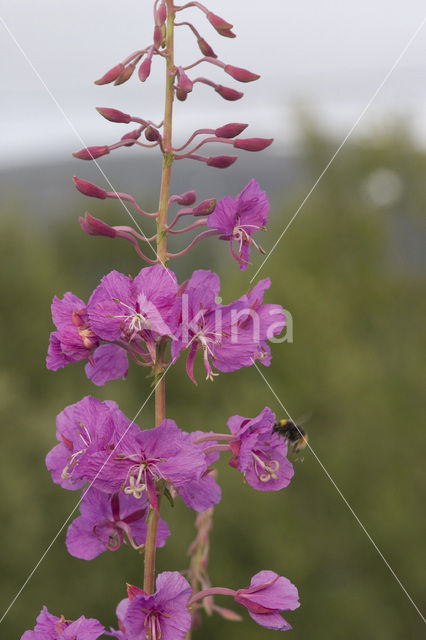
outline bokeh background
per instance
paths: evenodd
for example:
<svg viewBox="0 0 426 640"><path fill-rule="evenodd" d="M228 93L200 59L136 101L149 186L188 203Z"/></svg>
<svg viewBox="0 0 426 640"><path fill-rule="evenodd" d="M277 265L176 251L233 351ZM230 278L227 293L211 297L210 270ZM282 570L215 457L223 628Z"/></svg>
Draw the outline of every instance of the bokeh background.
<svg viewBox="0 0 426 640"><path fill-rule="evenodd" d="M272 367L261 370L292 417L311 414L307 427L314 452L295 463L296 474L289 488L276 494L255 493L223 459L218 466L224 501L217 507L211 542L210 576L214 584L239 588L261 568L273 568L298 585L303 607L288 615L294 639L424 638L422 620L324 472L325 467L420 609L425 599L424 433L425 255L426 160L424 126L424 32L420 33L257 277L271 276L272 286L266 300L280 303L292 314L294 341L274 346ZM152 90L134 80L129 86L93 88L91 81L150 36L149 3L123 2L121 12L96 0L87 7L79 0L69 7L49 2L1 4L3 53L0 254L2 355L0 369L1 454L0 616L8 606L75 505L78 495L53 485L44 465L44 455L55 443L55 414L87 394L117 401L125 414L133 417L151 389L145 373L131 366L128 379L94 388L78 363L53 374L43 366L50 329L50 298L70 290L85 300L104 273L114 268L134 275L142 266L126 243L82 235L76 218L86 210L114 224L127 224L120 205L89 201L74 191L70 177L74 173L104 186L97 167L66 158L81 145L75 131L90 145L116 140L114 125L97 121L93 105L113 106L154 118L159 114L160 80L153 77ZM225 172L183 162L174 171L173 191L197 188L200 197L236 195L253 175L271 197L270 226L261 244L270 249L423 19L421 2L407 2L398 11L383 2L305 2L295 7L275 0L264 5L216 0L213 10L236 23L239 39L233 42L211 35L212 45L230 62L258 70L265 79L247 88L247 100L230 105L202 90L177 108L180 137L194 124L217 126L231 120L251 122L250 135L276 135L276 145L261 155L247 154ZM1 637L17 638L32 625L43 603L57 615L98 617L106 626L115 624L114 610L126 582L141 582L141 560L127 548L87 563L67 556L64 529L0 626ZM255 368L219 376L213 384L204 382L201 370L197 389L186 377L183 361L167 374L168 413L183 429L210 428L220 431L231 414L254 416L267 404L281 417L283 411ZM160 158L131 149L102 159L102 168L118 190L132 192L148 209L155 206L159 183ZM219 272L224 302L241 295L262 260L256 255L252 267L241 275L224 246L211 241L172 266L182 281L197 266ZM180 504L163 510L174 536L158 555L158 570L180 570L188 566L187 549L192 539L194 514ZM273 634L246 619L235 624L209 617L193 638L264 639ZM7 25L70 120L66 121L3 25ZM137 422L152 427L153 405L150 401ZM193 52L182 43L180 51L186 62Z"/></svg>

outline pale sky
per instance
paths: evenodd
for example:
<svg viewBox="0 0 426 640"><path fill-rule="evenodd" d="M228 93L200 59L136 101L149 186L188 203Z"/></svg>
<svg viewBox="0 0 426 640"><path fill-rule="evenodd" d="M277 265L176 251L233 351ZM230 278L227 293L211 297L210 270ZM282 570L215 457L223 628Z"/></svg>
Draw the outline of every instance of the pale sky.
<svg viewBox="0 0 426 640"><path fill-rule="evenodd" d="M245 91L245 98L234 103L226 102L207 87L198 85L186 102L176 104L176 127L184 133L197 126L217 127L229 121L251 122L246 134L274 136L280 148L291 147L297 137L293 116L294 102L303 101L330 130L343 137L352 126L423 20L426 12L424 0L297 0L266 0L262 3L248 0L208 0L211 10L233 23L238 37L231 39L219 37L199 11L190 8L185 18L194 22L222 60L233 65L249 68L263 76L258 82L244 85L237 83L219 69L205 65L196 70L197 75L207 75L221 83ZM161 119L163 74L159 72L161 61L156 60L151 77L143 86L136 77L121 87L97 87L92 82L131 52L151 43L152 25L151 0L122 0L118 3L105 0L75 0L68 2L53 0L0 0L1 130L0 165L26 163L36 160L45 162L82 147L74 128L86 144L111 144L127 130L106 122L94 110L95 105L113 107L154 120ZM426 29L424 25L357 128L357 134L365 133L399 114L413 126L420 140L426 145ZM178 33L177 62L186 65L201 56L188 31L182 28ZM23 50L48 88L37 77L19 47ZM65 119L49 94L49 90L73 126Z"/></svg>

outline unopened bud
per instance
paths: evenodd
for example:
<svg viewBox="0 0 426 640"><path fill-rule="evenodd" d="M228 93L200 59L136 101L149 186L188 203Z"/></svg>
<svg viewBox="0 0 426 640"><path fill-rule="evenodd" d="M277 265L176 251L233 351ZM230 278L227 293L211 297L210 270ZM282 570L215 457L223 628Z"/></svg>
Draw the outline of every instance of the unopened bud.
<svg viewBox="0 0 426 640"><path fill-rule="evenodd" d="M79 150L78 152L74 152L72 155L78 159L89 160L95 159L109 153L109 147L105 145L103 146L93 146Z"/></svg>
<svg viewBox="0 0 426 640"><path fill-rule="evenodd" d="M123 71L125 66L121 63L112 68L108 71L100 78L93 83L100 85L107 84L112 82L116 80Z"/></svg>
<svg viewBox="0 0 426 640"><path fill-rule="evenodd" d="M220 168L226 168L233 164L238 158L237 156L230 156L223 155L219 156L209 157L206 164L213 167Z"/></svg>
<svg viewBox="0 0 426 640"><path fill-rule="evenodd" d="M200 50L204 56L208 57L217 58L217 56L210 45L207 42L204 38L200 37L196 39Z"/></svg>
<svg viewBox="0 0 426 640"><path fill-rule="evenodd" d="M269 139L261 138L248 138L246 139L238 139L234 140L233 145L236 149L237 148L249 151L261 151L271 145L273 141L273 138Z"/></svg>
<svg viewBox="0 0 426 640"><path fill-rule="evenodd" d="M154 28L153 42L156 49L160 48L164 39L164 35L162 27L156 25Z"/></svg>
<svg viewBox="0 0 426 640"><path fill-rule="evenodd" d="M180 205L185 206L189 206L193 204L196 200L197 196L197 192L194 190L192 190L179 195L180 196L174 196L174 200Z"/></svg>
<svg viewBox="0 0 426 640"><path fill-rule="evenodd" d="M206 14L206 16L211 25L220 33L225 30L229 30L233 28L233 25L227 22L219 16L211 12L210 12Z"/></svg>
<svg viewBox="0 0 426 640"><path fill-rule="evenodd" d="M260 76L243 68L236 67L231 65L226 65L223 70L230 75L235 79L240 82L249 82L257 80Z"/></svg>
<svg viewBox="0 0 426 640"><path fill-rule="evenodd" d="M214 134L218 137L227 138L233 138L239 135L247 128L248 124L240 123L230 123L216 129Z"/></svg>
<svg viewBox="0 0 426 640"><path fill-rule="evenodd" d="M117 78L113 84L117 86L120 85L124 83L130 78L133 73L135 69L135 65L136 64L132 63L128 65L127 65L122 72Z"/></svg>
<svg viewBox="0 0 426 640"><path fill-rule="evenodd" d="M73 180L76 187L78 191L87 196L102 199L102 200L107 198L107 191L85 180L79 178L73 175Z"/></svg>
<svg viewBox="0 0 426 640"><path fill-rule="evenodd" d="M138 74L141 81L141 82L145 82L148 77L149 77L151 69L152 56L148 55L143 61L139 67Z"/></svg>
<svg viewBox="0 0 426 640"><path fill-rule="evenodd" d="M92 216L86 211L84 218L79 216L79 221L80 225L84 232L90 235L105 236L113 238L116 237L117 234L113 227L110 226L104 222Z"/></svg>
<svg viewBox="0 0 426 640"><path fill-rule="evenodd" d="M239 99L243 97L244 94L231 88L223 86L224 85L218 85L215 87L215 91L225 99L230 101L234 101Z"/></svg>
<svg viewBox="0 0 426 640"><path fill-rule="evenodd" d="M178 66L177 70L178 76L178 89L179 89L187 93L191 92L193 88L193 83L185 72L183 68Z"/></svg>
<svg viewBox="0 0 426 640"><path fill-rule="evenodd" d="M146 139L151 142L157 142L161 137L159 131L150 125L146 128L144 132L145 136Z"/></svg>
<svg viewBox="0 0 426 640"><path fill-rule="evenodd" d="M155 14L155 21L157 26L161 26L165 24L167 17L167 10L166 6L164 2L162 2L158 8Z"/></svg>
<svg viewBox="0 0 426 640"><path fill-rule="evenodd" d="M136 140L140 137L141 133L140 129L136 129L132 131L125 134L121 137L121 140L127 140L128 142L125 146L130 146L134 144Z"/></svg>
<svg viewBox="0 0 426 640"><path fill-rule="evenodd" d="M100 115L109 121L116 123L129 123L131 119L131 116L118 110L111 108L103 108L97 107L96 109Z"/></svg>
<svg viewBox="0 0 426 640"><path fill-rule="evenodd" d="M188 93L185 91L177 87L175 91L176 95L176 97L179 101L183 101L182 102L186 100L188 96Z"/></svg>
<svg viewBox="0 0 426 640"><path fill-rule="evenodd" d="M216 204L216 199L207 199L198 204L193 210L192 212L194 216L204 216L209 215L215 210ZM214 164L209 166L215 166Z"/></svg>

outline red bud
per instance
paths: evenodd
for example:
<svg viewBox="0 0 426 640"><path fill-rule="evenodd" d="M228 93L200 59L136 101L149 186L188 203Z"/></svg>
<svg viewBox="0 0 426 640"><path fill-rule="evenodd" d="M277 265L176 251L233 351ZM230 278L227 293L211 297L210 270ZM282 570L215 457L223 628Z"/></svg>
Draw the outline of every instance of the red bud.
<svg viewBox="0 0 426 640"><path fill-rule="evenodd" d="M179 89L187 93L191 92L193 88L193 83L185 72L183 68L178 66L177 70L178 76L178 85L177 85Z"/></svg>
<svg viewBox="0 0 426 640"><path fill-rule="evenodd" d="M230 75L235 79L240 82L249 82L257 80L260 76L248 70L230 65L226 65L223 70Z"/></svg>
<svg viewBox="0 0 426 640"><path fill-rule="evenodd" d="M117 79L119 75L123 72L125 66L121 63L112 68L108 71L99 79L94 82L95 84L100 85L107 84L112 82Z"/></svg>
<svg viewBox="0 0 426 640"><path fill-rule="evenodd" d="M135 69L135 65L136 64L132 63L128 65L127 65L121 73L117 78L113 84L117 86L122 84L128 80L131 76L133 73Z"/></svg>
<svg viewBox="0 0 426 640"><path fill-rule="evenodd" d="M177 87L175 91L176 95L176 97L179 101L183 101L182 102L186 100L188 96L188 93L181 89Z"/></svg>
<svg viewBox="0 0 426 640"><path fill-rule="evenodd" d="M215 135L218 137L229 138L233 138L243 132L247 128L248 124L238 123L229 123L215 130Z"/></svg>
<svg viewBox="0 0 426 640"><path fill-rule="evenodd" d="M107 198L107 191L89 182L79 178L73 175L73 180L76 187L78 191L87 196L102 199L102 200Z"/></svg>
<svg viewBox="0 0 426 640"><path fill-rule="evenodd" d="M118 110L111 108L103 108L97 107L96 109L100 115L101 115L109 121L117 123L129 123L131 119L131 116Z"/></svg>
<svg viewBox="0 0 426 640"><path fill-rule="evenodd" d="M220 156L209 157L206 164L213 167L220 168L226 168L233 164L238 158L237 156L229 156L224 155Z"/></svg>
<svg viewBox="0 0 426 640"><path fill-rule="evenodd" d="M156 25L154 29L153 42L156 49L159 49L164 39L163 30L161 27Z"/></svg>
<svg viewBox="0 0 426 640"><path fill-rule="evenodd" d="M149 54L143 61L140 66L138 71L139 79L144 83L149 76L150 75L152 58Z"/></svg>
<svg viewBox="0 0 426 640"><path fill-rule="evenodd" d="M218 85L215 87L215 91L220 94L223 98L230 101L234 101L239 99L243 97L244 94L231 88L223 86L224 85Z"/></svg>
<svg viewBox="0 0 426 640"><path fill-rule="evenodd" d="M200 50L203 54L204 56L208 57L217 58L217 56L211 47L207 42L206 40L200 37L197 40L198 45Z"/></svg>
<svg viewBox="0 0 426 640"><path fill-rule="evenodd" d="M136 129L132 131L125 134L121 137L121 140L128 140L128 144L125 146L130 146L140 137L141 133L140 129Z"/></svg>
<svg viewBox="0 0 426 640"><path fill-rule="evenodd" d="M176 202L180 205L184 206L188 206L192 205L195 201L197 197L197 192L193 190L194 191L189 191L182 194L178 196L175 196L175 202Z"/></svg>
<svg viewBox="0 0 426 640"><path fill-rule="evenodd" d="M103 146L93 146L86 148L84 148L79 151L72 154L75 158L86 160L91 160L100 157L104 155L109 154L109 147L105 145Z"/></svg>
<svg viewBox="0 0 426 640"><path fill-rule="evenodd" d="M216 199L207 199L198 204L193 210L192 212L194 216L203 216L211 214L215 210L216 204ZM215 165L209 165L212 166L217 166ZM209 164L209 162L206 163Z"/></svg>
<svg viewBox="0 0 426 640"><path fill-rule="evenodd" d="M164 2L162 2L158 8L156 12L155 19L155 21L158 26L162 26L166 22L167 16L167 11L166 6Z"/></svg>
<svg viewBox="0 0 426 640"><path fill-rule="evenodd" d="M105 236L113 238L117 235L115 230L110 226L104 222L92 216L86 211L84 218L79 216L79 221L82 228L86 233L90 235L94 235Z"/></svg>
<svg viewBox="0 0 426 640"><path fill-rule="evenodd" d="M155 142L159 140L161 137L159 131L150 125L146 128L144 132L145 136L146 139L151 142Z"/></svg>
<svg viewBox="0 0 426 640"><path fill-rule="evenodd" d="M233 25L227 22L219 16L211 12L210 12L205 15L213 27L220 32L220 31L232 29Z"/></svg>
<svg viewBox="0 0 426 640"><path fill-rule="evenodd" d="M225 36L223 37L234 38L236 37L236 34L230 30L221 30L223 31L219 31L220 35Z"/></svg>
<svg viewBox="0 0 426 640"><path fill-rule="evenodd" d="M238 139L234 140L233 145L236 149L237 148L249 151L260 151L266 148L272 144L273 138L269 139L261 138L248 138L246 139Z"/></svg>

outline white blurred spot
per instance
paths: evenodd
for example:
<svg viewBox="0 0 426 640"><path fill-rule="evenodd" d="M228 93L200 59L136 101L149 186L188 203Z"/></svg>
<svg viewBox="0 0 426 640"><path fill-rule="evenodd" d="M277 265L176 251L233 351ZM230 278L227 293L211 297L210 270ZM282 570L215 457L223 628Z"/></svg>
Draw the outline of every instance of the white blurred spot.
<svg viewBox="0 0 426 640"><path fill-rule="evenodd" d="M379 168L370 173L363 183L361 189L366 198L371 201L374 205L384 207L394 204L399 200L402 194L403 186L400 176L393 170L385 168Z"/></svg>

